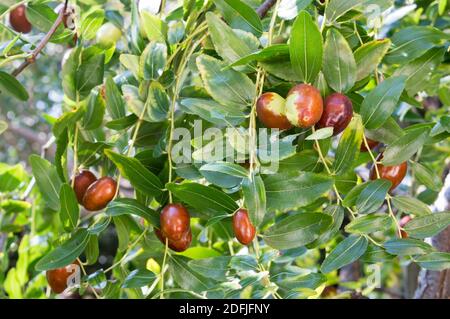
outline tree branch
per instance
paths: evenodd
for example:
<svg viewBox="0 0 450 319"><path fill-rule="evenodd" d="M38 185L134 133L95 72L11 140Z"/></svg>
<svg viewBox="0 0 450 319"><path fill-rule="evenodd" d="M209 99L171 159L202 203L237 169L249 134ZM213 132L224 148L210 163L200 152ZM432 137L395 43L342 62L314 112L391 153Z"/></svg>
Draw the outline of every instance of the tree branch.
<svg viewBox="0 0 450 319"><path fill-rule="evenodd" d="M26 68L31 64L35 63L36 59L41 52L55 33L60 25L63 23L68 3L68 0L66 0L63 8L59 13L57 18L51 28L32 53L30 57L29 57L16 69L12 73L13 76L16 77Z"/></svg>
<svg viewBox="0 0 450 319"><path fill-rule="evenodd" d="M265 0L263 4L262 3L260 7L258 7L256 11L258 15L260 18L264 18L267 14L270 9L274 6L277 1L278 0Z"/></svg>

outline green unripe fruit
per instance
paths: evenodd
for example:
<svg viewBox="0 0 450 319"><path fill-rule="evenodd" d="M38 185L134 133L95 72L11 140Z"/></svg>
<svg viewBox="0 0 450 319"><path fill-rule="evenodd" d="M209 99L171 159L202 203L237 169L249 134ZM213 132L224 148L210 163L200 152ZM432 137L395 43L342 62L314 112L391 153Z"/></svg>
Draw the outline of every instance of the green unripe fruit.
<svg viewBox="0 0 450 319"><path fill-rule="evenodd" d="M118 28L112 23L111 22L107 22L98 29L96 39L98 44L103 47L109 47L114 44L121 38L122 34L121 30Z"/></svg>

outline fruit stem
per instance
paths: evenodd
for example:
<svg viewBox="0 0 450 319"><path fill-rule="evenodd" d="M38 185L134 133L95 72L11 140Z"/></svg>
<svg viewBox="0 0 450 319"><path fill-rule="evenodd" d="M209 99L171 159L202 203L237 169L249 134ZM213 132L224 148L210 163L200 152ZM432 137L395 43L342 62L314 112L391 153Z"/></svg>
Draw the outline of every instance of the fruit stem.
<svg viewBox="0 0 450 319"><path fill-rule="evenodd" d="M87 273L80 258L77 258L78 264L81 269L84 276L87 276ZM96 291L94 287L93 287L88 283L87 282L88 286L89 287L90 287L92 291L96 298L97 299L101 299L101 298Z"/></svg>
<svg viewBox="0 0 450 319"><path fill-rule="evenodd" d="M327 164L326 160L322 152L319 141L317 140L315 140L315 144L319 155L319 157L322 163L323 163L328 174L331 175L331 171ZM315 129L313 125L312 130L313 134L315 133Z"/></svg>

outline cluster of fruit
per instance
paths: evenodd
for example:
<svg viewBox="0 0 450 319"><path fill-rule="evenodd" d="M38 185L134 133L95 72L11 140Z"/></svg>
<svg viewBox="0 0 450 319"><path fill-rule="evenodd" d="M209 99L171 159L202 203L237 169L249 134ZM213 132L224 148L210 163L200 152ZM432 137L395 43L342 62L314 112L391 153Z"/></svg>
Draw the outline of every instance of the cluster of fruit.
<svg viewBox="0 0 450 319"><path fill-rule="evenodd" d="M292 127L309 128L315 126L319 128L332 127L334 137L342 132L349 124L353 116L353 108L351 100L346 96L340 93L334 93L328 96L324 102L319 90L313 86L308 84L300 84L292 87L285 99L278 94L273 92L268 92L261 95L258 100L256 109L258 118L262 124L269 128L276 128L282 130L292 129ZM373 166L370 173L370 180L378 179L377 170L380 178L388 180L392 183L390 190L391 191L399 185L406 175L407 169L407 164L406 162L393 166L385 166L378 162L384 157L381 152L377 158L377 167ZM379 143L368 138L367 143L370 149L374 149ZM368 151L364 142L361 147L362 152Z"/></svg>
<svg viewBox="0 0 450 319"><path fill-rule="evenodd" d="M117 183L112 177L103 177L97 180L96 176L88 170L84 170L75 176L73 183L74 190L78 201L86 210L93 211L97 211L105 208L110 201L114 198L117 188Z"/></svg>

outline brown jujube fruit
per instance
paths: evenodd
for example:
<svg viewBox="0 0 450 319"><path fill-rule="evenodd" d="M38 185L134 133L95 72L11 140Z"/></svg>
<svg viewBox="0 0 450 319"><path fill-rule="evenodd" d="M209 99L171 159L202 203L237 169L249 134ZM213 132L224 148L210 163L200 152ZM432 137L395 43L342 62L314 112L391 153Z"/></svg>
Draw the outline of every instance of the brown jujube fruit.
<svg viewBox="0 0 450 319"><path fill-rule="evenodd" d="M268 92L261 95L258 99L256 108L258 119L263 123L265 127L270 128L277 128L281 130L290 129L292 125L287 118L285 114L285 100L281 96L276 93Z"/></svg>
<svg viewBox="0 0 450 319"><path fill-rule="evenodd" d="M190 228L190 216L188 212L184 206L180 204L169 204L164 207L160 215L160 219L161 229L162 234L168 238L173 241L178 241L187 233Z"/></svg>
<svg viewBox="0 0 450 319"><path fill-rule="evenodd" d="M323 113L321 118L318 123L319 128L329 127L333 127L333 136L337 135L343 131L347 127L351 120L353 115L353 110L352 103L349 98L342 94L338 93L334 93L326 98Z"/></svg>
<svg viewBox="0 0 450 319"><path fill-rule="evenodd" d="M177 252L181 252L184 251L189 248L190 245L192 240L192 233L190 228L186 233L183 234L179 240L173 240L163 235L159 229L155 229L155 234L161 242L165 245L166 243L166 237L168 240L168 247L172 250Z"/></svg>
<svg viewBox="0 0 450 319"><path fill-rule="evenodd" d="M291 124L298 127L305 128L311 127L319 121L323 112L323 100L318 89L308 84L300 84L293 87L289 92L286 99L286 115Z"/></svg>
<svg viewBox="0 0 450 319"><path fill-rule="evenodd" d="M97 179L95 175L91 172L88 170L84 170L75 176L74 181L74 190L78 201L81 205L83 202L83 198L89 186L94 183Z"/></svg>
<svg viewBox="0 0 450 319"><path fill-rule="evenodd" d="M106 207L109 202L114 198L117 188L117 184L115 180L109 177L102 177L95 182L89 186L83 198L83 205L87 210L92 211L97 211L102 209Z"/></svg>
<svg viewBox="0 0 450 319"><path fill-rule="evenodd" d="M14 30L18 32L24 33L28 33L31 31L32 27L26 16L26 7L25 5L21 5L16 8L10 12L9 19L11 25Z"/></svg>
<svg viewBox="0 0 450 319"><path fill-rule="evenodd" d="M70 275L74 274L74 267L78 267L78 263L76 262L71 264L64 267L46 271L46 275L47 281L49 285L54 293L59 294L63 292L68 286L67 281Z"/></svg>
<svg viewBox="0 0 450 319"><path fill-rule="evenodd" d="M391 181L392 184L389 191L391 191L397 187L402 181L406 175L407 171L407 162L400 163L402 164L391 166L385 166L382 164L377 164L378 169L380 178L385 179ZM370 173L370 179L373 180L377 179L377 175L376 171L375 166L372 166ZM381 161L383 157L383 153L380 153L377 158L377 162Z"/></svg>
<svg viewBox="0 0 450 319"><path fill-rule="evenodd" d="M379 142L366 138L367 139L367 143L370 149L371 150L372 150L379 145ZM365 141L363 141L360 148L360 152L367 152L368 150L364 142Z"/></svg>
<svg viewBox="0 0 450 319"><path fill-rule="evenodd" d="M254 238L256 233L256 229L251 222L248 216L248 211L245 209L239 209L233 216L232 220L233 228L235 235L237 239L241 244L246 245L250 244Z"/></svg>

